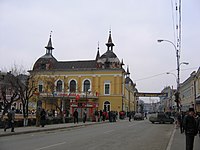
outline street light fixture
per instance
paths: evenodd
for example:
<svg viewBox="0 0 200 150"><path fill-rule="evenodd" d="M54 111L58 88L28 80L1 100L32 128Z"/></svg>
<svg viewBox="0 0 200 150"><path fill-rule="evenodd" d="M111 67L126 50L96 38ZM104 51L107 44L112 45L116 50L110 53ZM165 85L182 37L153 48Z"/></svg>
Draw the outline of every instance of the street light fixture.
<svg viewBox="0 0 200 150"><path fill-rule="evenodd" d="M187 62L181 62L180 65L184 64L185 65L189 65L189 63Z"/></svg>
<svg viewBox="0 0 200 150"><path fill-rule="evenodd" d="M175 98L176 96L175 100L177 104L177 111L179 111L179 96L180 92L179 94L180 82L180 66L181 64L185 64L188 65L189 63L184 62L180 63L180 52L176 45L171 41L169 40L160 39L156 41L160 43L163 42L167 42L173 45L174 48L176 52L177 64L177 92L175 94Z"/></svg>

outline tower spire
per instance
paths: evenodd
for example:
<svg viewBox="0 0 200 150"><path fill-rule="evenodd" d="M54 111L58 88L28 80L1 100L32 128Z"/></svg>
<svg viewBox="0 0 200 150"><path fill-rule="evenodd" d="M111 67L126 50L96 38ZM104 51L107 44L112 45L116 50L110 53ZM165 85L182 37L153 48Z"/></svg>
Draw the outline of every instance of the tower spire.
<svg viewBox="0 0 200 150"><path fill-rule="evenodd" d="M130 76L129 67L128 65L127 67L127 77L129 77Z"/></svg>
<svg viewBox="0 0 200 150"><path fill-rule="evenodd" d="M112 43L111 30L110 28L109 34L108 43L106 43L106 46L109 48L106 50L110 51L109 50L113 51L113 46L115 46L113 42ZM111 46L111 50L110 48Z"/></svg>
<svg viewBox="0 0 200 150"><path fill-rule="evenodd" d="M100 56L99 47L99 40L98 42L98 46L97 51L96 60L98 60Z"/></svg>
<svg viewBox="0 0 200 150"><path fill-rule="evenodd" d="M52 54L52 50L55 48L52 47L51 34L52 36L52 31L50 32L50 36L47 46L45 47L46 49L46 53L48 54Z"/></svg>

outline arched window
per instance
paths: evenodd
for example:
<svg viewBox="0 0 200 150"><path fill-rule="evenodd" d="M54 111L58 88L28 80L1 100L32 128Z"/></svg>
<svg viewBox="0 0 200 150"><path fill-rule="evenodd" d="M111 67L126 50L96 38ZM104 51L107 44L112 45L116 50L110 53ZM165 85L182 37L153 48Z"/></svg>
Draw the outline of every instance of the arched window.
<svg viewBox="0 0 200 150"><path fill-rule="evenodd" d="M56 86L56 91L58 92L62 92L62 81L60 80L58 80Z"/></svg>
<svg viewBox="0 0 200 150"><path fill-rule="evenodd" d="M75 80L71 80L70 83L70 93L75 93L76 91L76 81Z"/></svg>
<svg viewBox="0 0 200 150"><path fill-rule="evenodd" d="M88 92L88 91L90 88L90 81L89 80L85 80L83 84L85 85L83 85L84 89L83 87L83 92Z"/></svg>
<svg viewBox="0 0 200 150"><path fill-rule="evenodd" d="M106 101L104 103L104 111L110 111L110 102Z"/></svg>

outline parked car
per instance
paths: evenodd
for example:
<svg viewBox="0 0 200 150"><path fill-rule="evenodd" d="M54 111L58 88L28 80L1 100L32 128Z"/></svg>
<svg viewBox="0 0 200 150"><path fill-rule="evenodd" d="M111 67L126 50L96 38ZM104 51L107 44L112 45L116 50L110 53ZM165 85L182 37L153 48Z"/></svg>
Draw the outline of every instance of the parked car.
<svg viewBox="0 0 200 150"><path fill-rule="evenodd" d="M144 117L142 113L135 113L134 117L132 118L135 120L144 120Z"/></svg>
<svg viewBox="0 0 200 150"><path fill-rule="evenodd" d="M164 113L155 113L157 114L153 114L149 117L149 121L153 123L157 122L160 123L168 123L172 124L174 122L174 118L172 118L166 114Z"/></svg>

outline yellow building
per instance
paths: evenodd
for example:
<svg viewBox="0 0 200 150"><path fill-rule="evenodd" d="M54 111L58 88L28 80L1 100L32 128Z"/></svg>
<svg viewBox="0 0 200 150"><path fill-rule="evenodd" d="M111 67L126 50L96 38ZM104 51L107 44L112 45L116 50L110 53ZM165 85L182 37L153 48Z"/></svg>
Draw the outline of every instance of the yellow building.
<svg viewBox="0 0 200 150"><path fill-rule="evenodd" d="M123 68L123 59L121 62L113 50L114 44L112 41L111 32L110 30L108 41L106 44L107 48L106 52L100 56L99 48L98 47L96 58L92 60L68 61L58 61L52 54L53 49L51 38L51 34L50 36L48 44L45 48L46 48L46 54L39 58L35 63L30 73L34 78L34 83L37 87L37 91L31 102L40 107L47 109L45 110L56 112L61 112L67 110L72 114L76 108L81 116L84 108L88 111L88 116L92 116L95 110L116 111L135 111L134 95L135 85L129 76L129 71L126 72Z"/></svg>

